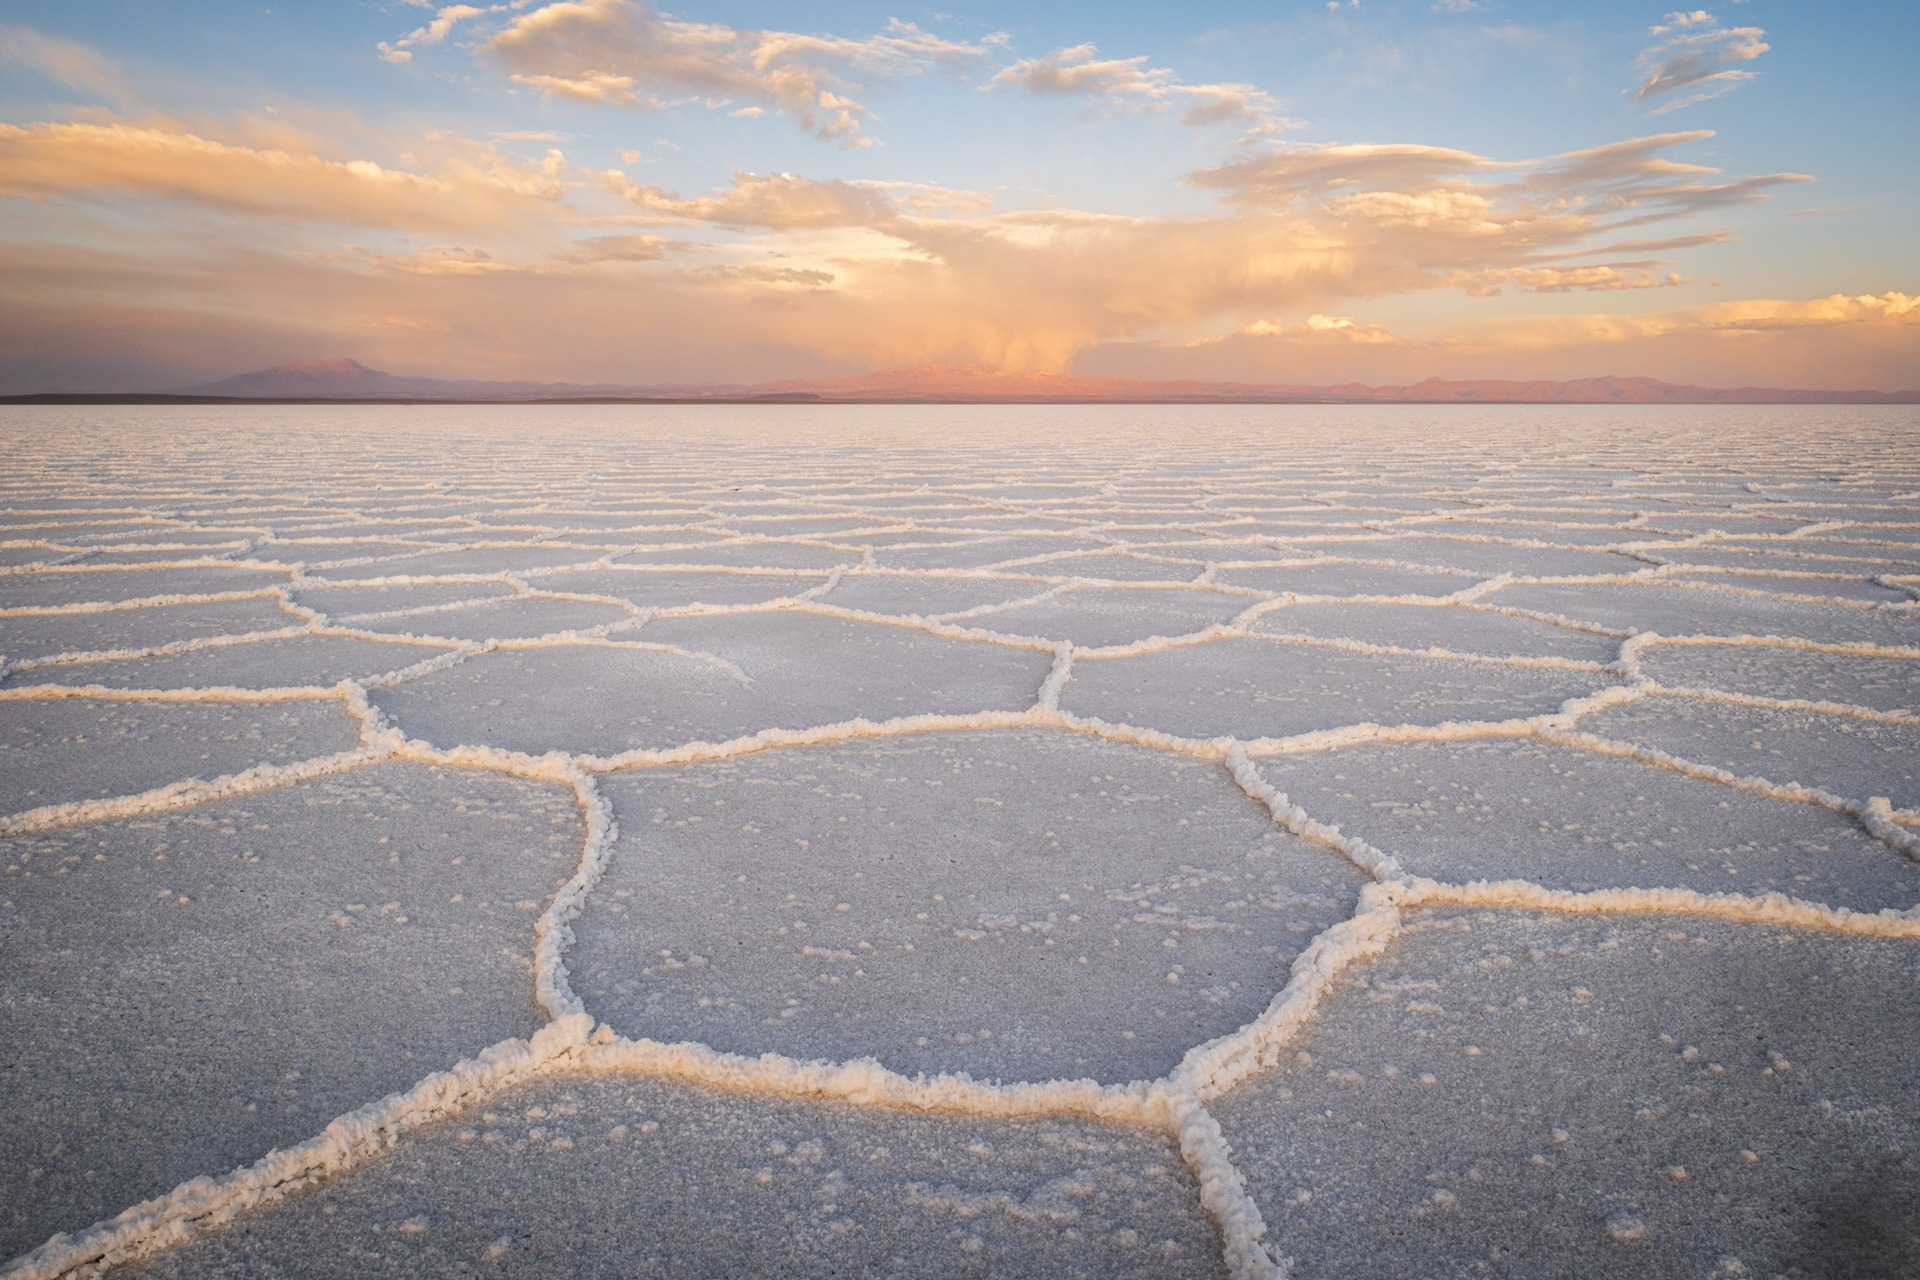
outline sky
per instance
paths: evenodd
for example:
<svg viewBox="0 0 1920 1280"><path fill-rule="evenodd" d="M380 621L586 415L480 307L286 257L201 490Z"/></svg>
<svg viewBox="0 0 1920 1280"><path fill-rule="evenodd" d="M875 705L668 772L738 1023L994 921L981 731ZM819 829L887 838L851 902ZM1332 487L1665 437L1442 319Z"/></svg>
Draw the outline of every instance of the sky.
<svg viewBox="0 0 1920 1280"><path fill-rule="evenodd" d="M1920 4L1750 0L1685 11L1614 0L1251 0L1193 5L699 1L666 10L631 0L512 0L498 4L13 0L0 11L0 392L165 390L298 359L349 357L396 374L626 384L748 383L938 364L1033 372L1293 384L1640 375L1711 386L1920 389Z"/></svg>

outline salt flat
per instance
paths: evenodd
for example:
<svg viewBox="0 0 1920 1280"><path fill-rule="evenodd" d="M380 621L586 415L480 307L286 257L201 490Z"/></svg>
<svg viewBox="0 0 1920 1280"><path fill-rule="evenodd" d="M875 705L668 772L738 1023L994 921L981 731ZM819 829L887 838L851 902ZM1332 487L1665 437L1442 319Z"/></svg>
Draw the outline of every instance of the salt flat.
<svg viewBox="0 0 1920 1280"><path fill-rule="evenodd" d="M173 1275L1898 1276L1920 1270L1920 420L1911 409L727 406L0 409L0 1045L2 1276Z"/></svg>

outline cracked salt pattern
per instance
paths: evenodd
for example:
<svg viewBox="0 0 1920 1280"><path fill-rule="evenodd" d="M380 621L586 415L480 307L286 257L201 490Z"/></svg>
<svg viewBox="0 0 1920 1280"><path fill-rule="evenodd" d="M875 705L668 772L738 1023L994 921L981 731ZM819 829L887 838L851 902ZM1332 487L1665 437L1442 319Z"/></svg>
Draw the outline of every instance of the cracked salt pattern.
<svg viewBox="0 0 1920 1280"><path fill-rule="evenodd" d="M160 1274L612 1273L1357 1275L1517 1273L1577 1257L1583 1275L1898 1274L1920 1262L1911 1116L1920 681L1920 434L1907 410L726 409L8 411L0 502L0 856L0 1038L7 1042L5 1275Z"/></svg>
<svg viewBox="0 0 1920 1280"><path fill-rule="evenodd" d="M1392 1274L1417 1257L1419 1275L1740 1276L1870 1277L1908 1275L1920 1244L1920 1127L1911 1103L1920 1075L1910 1055L1878 1050L1879 1036L1913 1031L1910 1005L1898 1029L1876 1027L1889 987L1909 993L1920 978L1913 946L1681 919L1603 919L1451 910L1412 912L1393 952L1345 971L1285 1064L1216 1107L1254 1198L1293 1250L1302 1273L1335 1277ZM1384 1140L1399 1154L1392 1162L1372 1158Z"/></svg>

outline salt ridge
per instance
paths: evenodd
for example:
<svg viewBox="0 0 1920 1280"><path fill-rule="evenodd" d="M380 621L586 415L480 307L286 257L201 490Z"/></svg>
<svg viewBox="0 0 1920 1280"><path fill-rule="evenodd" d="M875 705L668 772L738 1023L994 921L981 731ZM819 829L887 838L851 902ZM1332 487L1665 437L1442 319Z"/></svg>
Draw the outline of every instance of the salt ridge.
<svg viewBox="0 0 1920 1280"><path fill-rule="evenodd" d="M1862 913L1778 895L1705 894L1685 888L1623 888L1577 893L1520 881L1450 884L1408 874L1396 857L1317 819L1264 780L1258 759L1372 743L1529 737L1849 816L1880 842L1920 859L1920 811L1896 811L1886 797L1849 798L1797 783L1736 774L1653 748L1582 732L1579 721L1599 711L1653 698L1719 702L1881 723L1916 724L1912 712L1657 683L1642 671L1641 657L1657 645L1776 648L1896 660L1920 660L1920 647L1744 635L1660 636L1497 603L1500 590L1522 584L1619 584L1910 615L1920 596L1905 574L1852 575L1720 568L1650 557L1694 547L1807 542L1903 549L1911 545L1829 534L1920 528L1920 523L1862 525L1854 520L1811 520L1789 533L1700 532L1666 540L1593 543L1441 532L1451 514L1356 521L1370 536L1316 526L1296 537L1231 536L1256 517L1161 525L1161 532L1203 535L1207 559L1169 554L1181 546L1115 537L1112 516L1068 531L1051 522L1017 530L941 525L936 532L991 539L1065 538L1081 545L970 569L885 567L872 544L742 532L745 521L711 508L701 521L645 526L643 531L719 533L708 542L560 542L565 525L484 526L541 535L539 540L430 541L382 535L286 538L263 526L225 558L207 544L128 542L81 546L44 537L0 544L73 556L199 549L194 557L101 565L33 563L0 567L0 577L214 568L286 572L286 586L2 608L0 617L48 617L273 598L298 626L0 662L0 679L46 668L208 652L307 635L440 649L434 656L329 687L138 689L9 683L0 700L261 702L335 699L359 729L360 747L291 765L265 765L208 780L186 779L135 795L51 805L0 818L1 835L156 813L399 759L566 785L586 820L577 868L534 924L534 994L552 1021L529 1041L510 1040L336 1120L312 1140L215 1178L204 1177L14 1260L0 1274L20 1280L83 1274L154 1252L374 1157L412 1130L544 1074L578 1070L648 1073L737 1090L985 1116L1073 1114L1164 1130L1176 1140L1220 1229L1226 1266L1240 1278L1289 1275L1207 1103L1276 1062L1344 969L1389 947L1407 912L1437 904L1534 911L1676 914L1920 941L1920 908ZM993 1084L954 1075L909 1078L870 1060L831 1062L720 1053L698 1043L662 1044L595 1026L569 984L566 959L573 928L611 856L618 831L598 775L859 738L1036 728L1078 733L1217 763L1288 832L1345 857L1371 878L1353 915L1316 936L1294 961L1289 980L1254 1022L1191 1049L1167 1077L1114 1086L1088 1080ZM587 646L671 652L751 682L751 674L718 655L624 637L659 618L742 615L794 611L968 642L1047 652L1053 660L1027 711L863 719L603 756L555 751L538 756L477 744L441 747L409 737L368 696L495 651ZM1062 710L1076 662L1112 662L1231 638L1463 664L1545 668L1595 675L1596 688L1552 713L1519 719L1396 726L1358 723L1279 739L1194 738ZM1612 663L1413 647L1247 629L1296 603L1335 603L1489 612L1622 640ZM1087 590L1208 590L1253 600L1231 623L1104 648L961 623ZM1407 559L1303 553L1291 559L1232 560L1231 549L1390 541L1411 533L1436 541L1624 555L1648 561L1645 571L1583 575L1484 575ZM822 581L760 604L643 608L618 596L553 590L535 584L585 571L776 576ZM594 628L515 638L378 632L343 624L428 615L449 619L515 599L618 605L626 617ZM1452 595L1306 595L1217 584L1221 569L1291 565L1401 569L1470 579ZM1032 583L1045 589L1015 599L927 617L839 607L823 598L845 581L916 578ZM301 589L500 584L512 593L331 619L296 599ZM433 555L533 547L582 552L580 561L512 572L332 577L330 572ZM616 564L620 554L723 547L808 546L847 557L829 570L698 563ZM1887 603L1673 580L1693 572L1870 582L1911 597ZM1135 564L1189 566L1192 576L1144 579L1036 573L1052 562L1093 554ZM1616 523L1488 519L1521 509L1492 503L1467 518L1535 530L1653 529L1643 511ZM419 549L313 563L254 555L265 548L353 544ZM198 533L234 529L137 507L96 508ZM868 518L858 505L823 503L792 490L756 484L751 490ZM873 519L863 534L934 532L913 521ZM340 529L401 520L341 511ZM983 509L1035 515L1016 503L988 499Z"/></svg>

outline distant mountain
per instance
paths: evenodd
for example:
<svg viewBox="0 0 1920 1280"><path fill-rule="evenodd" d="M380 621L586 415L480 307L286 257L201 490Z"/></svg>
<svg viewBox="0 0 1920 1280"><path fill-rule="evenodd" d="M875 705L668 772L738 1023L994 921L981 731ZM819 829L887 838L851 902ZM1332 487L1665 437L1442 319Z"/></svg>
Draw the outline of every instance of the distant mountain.
<svg viewBox="0 0 1920 1280"><path fill-rule="evenodd" d="M172 393L192 397L287 400L547 401L564 400L662 400L880 402L1069 403L1108 402L1215 403L1449 403L1758 404L1789 403L1830 404L1920 403L1920 391L1826 391L1747 387L1731 389L1676 385L1649 378L1609 376L1568 381L1428 380L1409 385L1370 386L1357 383L1321 386L1138 380L1056 374L1009 373L989 366L919 366L837 378L742 384L623 385L441 379L390 374L344 359L293 362Z"/></svg>
<svg viewBox="0 0 1920 1280"><path fill-rule="evenodd" d="M391 374L367 367L352 359L297 361L183 390L180 395L277 399L344 399L517 400L645 393L649 390L605 384L591 385L521 381L452 380Z"/></svg>

